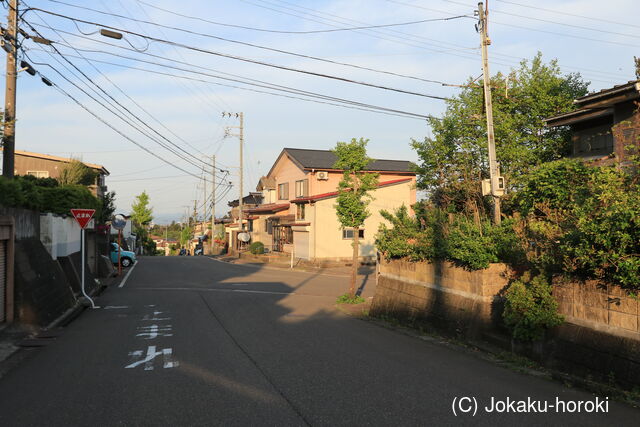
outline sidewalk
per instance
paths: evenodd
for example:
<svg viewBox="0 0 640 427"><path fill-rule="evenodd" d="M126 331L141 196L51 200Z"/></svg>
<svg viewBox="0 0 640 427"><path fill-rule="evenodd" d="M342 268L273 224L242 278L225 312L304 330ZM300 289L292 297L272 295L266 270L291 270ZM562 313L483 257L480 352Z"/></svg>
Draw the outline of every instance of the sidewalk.
<svg viewBox="0 0 640 427"><path fill-rule="evenodd" d="M268 261L264 258L252 256L250 258L246 257L240 257L233 255L219 255L210 257L218 260L235 264L239 264L262 265L274 268L286 270L291 270L291 263L290 259L283 257L278 257L278 259L272 259ZM294 261L293 270L298 271L312 272L347 277L351 276L351 266L342 265L330 266L316 266L300 259ZM375 266L371 265L361 265L358 270L358 276L367 276L375 273Z"/></svg>
<svg viewBox="0 0 640 427"><path fill-rule="evenodd" d="M78 297L75 304L66 311L50 324L45 327L18 323L0 323L0 365L4 361L8 359L21 348L26 347L36 347L40 345L36 341L41 338L55 338L56 334L53 331L71 322L83 312L86 307ZM100 286L94 289L90 296L96 296L101 294L106 288L117 285L124 275L120 277L109 277L100 279ZM2 376L2 369L0 369L0 376Z"/></svg>

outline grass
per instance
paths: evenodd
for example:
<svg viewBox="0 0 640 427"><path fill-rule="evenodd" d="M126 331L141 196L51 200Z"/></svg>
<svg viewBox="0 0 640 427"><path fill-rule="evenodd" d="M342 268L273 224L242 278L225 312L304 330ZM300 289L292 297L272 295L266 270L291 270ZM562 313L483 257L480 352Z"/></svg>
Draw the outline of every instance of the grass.
<svg viewBox="0 0 640 427"><path fill-rule="evenodd" d="M337 304L357 304L364 303L365 299L358 295L351 296L351 295L347 293L338 297L336 301Z"/></svg>

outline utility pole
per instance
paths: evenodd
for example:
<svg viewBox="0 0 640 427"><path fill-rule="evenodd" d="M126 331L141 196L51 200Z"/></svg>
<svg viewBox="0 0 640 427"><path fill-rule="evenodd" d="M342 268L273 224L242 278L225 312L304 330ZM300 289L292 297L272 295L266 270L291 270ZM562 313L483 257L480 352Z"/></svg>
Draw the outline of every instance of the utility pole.
<svg viewBox="0 0 640 427"><path fill-rule="evenodd" d="M237 136L239 139L239 150L240 160L239 175L240 173L239 182L239 216L240 232L244 232L243 211L243 154L244 132L244 119L243 112L233 113L223 112L222 116L232 117L232 115L239 119L239 134L237 135L229 133L228 128L225 131L225 136Z"/></svg>
<svg viewBox="0 0 640 427"><path fill-rule="evenodd" d="M211 249L211 253L213 256L214 244L215 219L215 212L216 202L215 198L216 186L216 156L212 154L212 191L211 195L212 199L211 204L211 239L210 243Z"/></svg>
<svg viewBox="0 0 640 427"><path fill-rule="evenodd" d="M202 231L204 235L204 225L207 221L206 220L207 207L206 204L207 198L206 177L204 167L203 168L203 223L202 221L203 227Z"/></svg>
<svg viewBox="0 0 640 427"><path fill-rule="evenodd" d="M239 211L240 227L240 231L243 232L244 231L243 212L243 145L244 137L243 135L244 131L244 127L243 112L240 112L239 115L240 126L239 141L240 169L240 178L239 191L240 195L239 200Z"/></svg>
<svg viewBox="0 0 640 427"><path fill-rule="evenodd" d="M492 99L491 95L490 78L488 58L487 47L491 42L487 34L487 27L488 23L486 14L481 1L478 5L478 12L479 20L477 28L481 36L481 45L484 87L485 108L486 112L489 166L491 189L491 194L493 201L493 206L494 224L501 224L501 211L500 200L498 192L499 188L498 179L499 174L497 166L495 146L495 139L493 122Z"/></svg>
<svg viewBox="0 0 640 427"><path fill-rule="evenodd" d="M3 176L13 179L15 166L15 127L16 105L17 67L17 44L18 22L18 0L9 0L8 23L8 28L4 35L3 46L7 50L6 73L6 80L4 124L2 143L3 149Z"/></svg>

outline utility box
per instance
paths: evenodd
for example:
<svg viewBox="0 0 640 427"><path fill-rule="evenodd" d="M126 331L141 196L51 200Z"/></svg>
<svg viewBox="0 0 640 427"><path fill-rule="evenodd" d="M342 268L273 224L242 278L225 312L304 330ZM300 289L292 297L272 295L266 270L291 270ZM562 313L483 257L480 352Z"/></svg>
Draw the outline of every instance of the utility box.
<svg viewBox="0 0 640 427"><path fill-rule="evenodd" d="M482 183L482 196L491 195L491 179L483 179L481 185ZM496 190L496 196L503 196L505 192L505 185L504 178L500 175L497 179L498 183L498 187Z"/></svg>

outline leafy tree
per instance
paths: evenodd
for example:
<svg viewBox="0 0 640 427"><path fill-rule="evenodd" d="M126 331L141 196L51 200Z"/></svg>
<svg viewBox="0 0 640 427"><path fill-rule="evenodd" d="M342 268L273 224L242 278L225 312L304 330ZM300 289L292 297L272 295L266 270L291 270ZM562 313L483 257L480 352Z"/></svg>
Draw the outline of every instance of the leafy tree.
<svg viewBox="0 0 640 427"><path fill-rule="evenodd" d="M132 211L130 216L135 228L137 239L140 245L146 253L153 254L155 253L155 244L149 237L147 228L153 219L152 209L149 205L149 197L144 190L140 195L136 196L136 200L132 206Z"/></svg>
<svg viewBox="0 0 640 427"><path fill-rule="evenodd" d="M191 241L192 237L192 231L191 227L186 226L181 232L180 237L180 245L183 247L187 246L190 241Z"/></svg>
<svg viewBox="0 0 640 427"><path fill-rule="evenodd" d="M113 192L108 192L103 195L101 202L101 207L100 214L98 218L99 222L103 224L110 220L113 215L115 211L115 199L116 193L112 191Z"/></svg>
<svg viewBox="0 0 640 427"><path fill-rule="evenodd" d="M543 119L574 109L573 99L586 94L588 83L583 82L579 74L562 75L556 61L544 65L540 52L529 62L523 61L519 68L506 75L499 73L492 77L494 118L497 158L508 186L517 186L517 179L536 165L557 159L568 153L570 146L570 134L567 128L546 128ZM443 117L428 119L434 135L421 142L413 140L412 145L421 159L418 169L418 187L428 191L434 203L451 211L470 211L483 213L488 209L481 194L480 180L488 177L486 126L483 87L470 79L467 85L459 95L447 101L447 108Z"/></svg>
<svg viewBox="0 0 640 427"><path fill-rule="evenodd" d="M140 195L136 196L136 200L132 206L131 219L136 223L141 226L148 226L153 219L152 209L149 205L149 196L144 190Z"/></svg>
<svg viewBox="0 0 640 427"><path fill-rule="evenodd" d="M343 228L351 228L353 232L353 252L352 269L349 293L352 299L355 295L357 273L359 262L359 230L370 213L367 208L373 197L368 193L377 187L378 179L378 174L364 172L371 160L366 153L366 146L369 141L362 138L358 140L354 138L349 142L339 142L332 151L338 156L333 168L343 170L343 177L339 184L337 202L335 206L338 219Z"/></svg>
<svg viewBox="0 0 640 427"><path fill-rule="evenodd" d="M83 163L77 160L73 160L64 166L60 172L58 180L61 185L84 185L86 186L95 184L96 178L98 174L96 171L90 168Z"/></svg>

